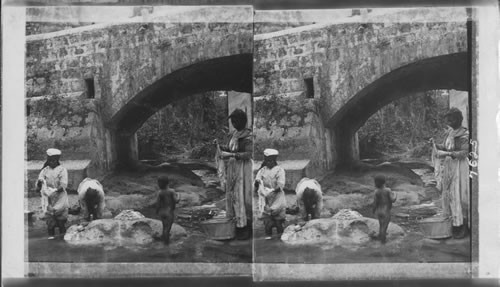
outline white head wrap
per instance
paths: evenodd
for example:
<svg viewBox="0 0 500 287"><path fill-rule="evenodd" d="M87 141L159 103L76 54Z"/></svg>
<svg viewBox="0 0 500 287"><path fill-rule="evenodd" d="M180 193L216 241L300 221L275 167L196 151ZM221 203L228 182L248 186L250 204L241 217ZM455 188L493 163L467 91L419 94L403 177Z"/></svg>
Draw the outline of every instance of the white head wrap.
<svg viewBox="0 0 500 287"><path fill-rule="evenodd" d="M270 156L277 155L280 153L277 150L273 149L265 149L264 152L264 156Z"/></svg>
<svg viewBox="0 0 500 287"><path fill-rule="evenodd" d="M49 148L51 149L48 149L46 153L47 153L48 157L49 156L61 155L61 151L57 149L53 148Z"/></svg>

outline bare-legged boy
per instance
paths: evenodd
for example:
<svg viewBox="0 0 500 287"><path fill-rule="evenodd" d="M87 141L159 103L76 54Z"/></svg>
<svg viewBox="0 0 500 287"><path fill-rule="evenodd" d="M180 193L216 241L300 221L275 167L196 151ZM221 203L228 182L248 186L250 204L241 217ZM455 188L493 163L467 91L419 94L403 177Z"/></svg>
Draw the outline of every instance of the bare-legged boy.
<svg viewBox="0 0 500 287"><path fill-rule="evenodd" d="M162 240L167 244L169 244L170 234L171 227L174 221L174 212L176 203L179 202L179 198L176 193L173 189L168 188L169 181L167 177L163 176L158 179L158 184L159 190L156 209L156 212L159 216L162 223L163 228L162 233Z"/></svg>
<svg viewBox="0 0 500 287"><path fill-rule="evenodd" d="M373 210L374 215L378 218L379 222L379 232L378 239L380 239L382 243L386 243L386 235L388 226L390 222L391 217L391 213L392 203L396 201L396 197L393 193L389 188L385 187L386 180L384 176L380 175L374 178L376 188L374 197Z"/></svg>

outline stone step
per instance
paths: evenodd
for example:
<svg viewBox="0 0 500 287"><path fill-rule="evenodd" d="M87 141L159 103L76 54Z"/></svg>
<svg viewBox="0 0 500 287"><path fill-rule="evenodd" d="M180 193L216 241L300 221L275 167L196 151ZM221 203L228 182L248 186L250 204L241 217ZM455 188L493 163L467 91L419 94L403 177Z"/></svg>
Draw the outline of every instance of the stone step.
<svg viewBox="0 0 500 287"><path fill-rule="evenodd" d="M67 169L68 173L68 191L75 191L82 180L87 177L87 168L91 161L89 160L63 160L59 163ZM45 161L26 161L27 173L27 191L33 191L35 188L36 181Z"/></svg>
<svg viewBox="0 0 500 287"><path fill-rule="evenodd" d="M277 163L285 169L286 177L285 189L290 190L295 190L296 185L305 175L305 168L308 164L310 160L284 160ZM255 161L253 166L254 172L254 176L255 176L263 161Z"/></svg>

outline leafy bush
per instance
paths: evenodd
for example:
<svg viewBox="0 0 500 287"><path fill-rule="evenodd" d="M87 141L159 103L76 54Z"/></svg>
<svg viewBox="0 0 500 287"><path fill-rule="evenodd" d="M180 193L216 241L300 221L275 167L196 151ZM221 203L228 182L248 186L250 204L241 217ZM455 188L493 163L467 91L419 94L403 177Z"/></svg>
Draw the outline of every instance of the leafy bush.
<svg viewBox="0 0 500 287"><path fill-rule="evenodd" d="M446 127L441 117L448 108L448 101L440 95L439 91L428 91L399 99L389 104L374 114L358 132L360 147L360 158L379 157L384 154L404 153L410 156L418 157L430 155L430 146L425 144L431 136L439 140L442 138L443 131Z"/></svg>
<svg viewBox="0 0 500 287"><path fill-rule="evenodd" d="M212 159L215 154L215 149L210 147L214 139L223 141L228 128L227 113L227 97L221 97L216 91L203 94L190 96L179 100L165 107L153 116L138 130L139 158L144 159L149 159L175 157L181 156L186 157Z"/></svg>

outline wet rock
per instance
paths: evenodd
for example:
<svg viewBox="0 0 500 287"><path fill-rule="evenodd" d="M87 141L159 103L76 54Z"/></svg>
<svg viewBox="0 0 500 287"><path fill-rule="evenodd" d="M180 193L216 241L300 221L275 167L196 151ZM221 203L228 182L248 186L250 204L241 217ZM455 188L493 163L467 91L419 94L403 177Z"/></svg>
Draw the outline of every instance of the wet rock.
<svg viewBox="0 0 500 287"><path fill-rule="evenodd" d="M414 185L422 186L423 182L419 175L418 175L409 168L403 166L395 163L382 163L373 168L370 173L384 173L386 177L387 181L392 181L393 183L400 182L408 182Z"/></svg>
<svg viewBox="0 0 500 287"><path fill-rule="evenodd" d="M397 217L407 219L411 216L410 215L406 213L395 213L394 215Z"/></svg>
<svg viewBox="0 0 500 287"><path fill-rule="evenodd" d="M201 205L201 202L206 199L206 190L203 188L195 186L189 185L182 185L175 187L175 191L180 194L180 201L178 204L179 207L194 206L195 206Z"/></svg>
<svg viewBox="0 0 500 287"><path fill-rule="evenodd" d="M150 178L153 179L154 185L152 186L156 186L155 182L156 178L162 175L168 176L171 186L187 183L191 185L200 187L204 187L204 184L201 178L194 173L189 169L180 166L176 166L169 164L162 164L155 167L147 167L146 171L147 175L146 178Z"/></svg>
<svg viewBox="0 0 500 287"><path fill-rule="evenodd" d="M156 238L160 237L162 230L162 223L158 220L147 218L129 220L101 219L92 221L87 226L79 225L74 225L69 227L64 237L65 241L71 244L92 245L97 245L101 244L119 246L127 246L142 245L152 243ZM171 230L171 241L176 241L188 235L184 228L174 223Z"/></svg>
<svg viewBox="0 0 500 287"><path fill-rule="evenodd" d="M179 217L191 220L205 220L213 218L214 216L218 216L226 213L223 211L215 206L215 204L210 204L212 205L205 205L192 207L180 208L178 212L178 217ZM219 216L225 218L225 214L224 216Z"/></svg>
<svg viewBox="0 0 500 287"><path fill-rule="evenodd" d="M157 199L157 192L152 192L154 193L143 195L145 194L126 194L115 196L106 196L106 207L113 212L129 209L141 210L141 209L149 207L155 204ZM199 187L185 184L187 185L181 185L175 188L176 192L178 192L180 197L180 201L177 205L177 207L182 207L199 206L206 197L206 192L204 188Z"/></svg>
<svg viewBox="0 0 500 287"><path fill-rule="evenodd" d="M131 194L129 195L122 195L114 197L106 197L106 206L109 210L114 211L119 211L129 209L141 209L153 205L156 201L156 194L148 195Z"/></svg>
<svg viewBox="0 0 500 287"><path fill-rule="evenodd" d="M370 218L361 217L351 220L340 220L332 218L324 218L312 220L306 223L302 228L298 228L294 225L288 225L280 239L287 244L296 245L315 245L320 244L338 246L352 249L362 247L372 240L370 238L378 233L379 225L377 220ZM401 239L404 234L403 228L393 223L390 223L387 232L387 238L392 241L397 239Z"/></svg>
<svg viewBox="0 0 500 287"><path fill-rule="evenodd" d="M327 174L320 182L322 188L328 192L335 192L343 194L348 193L353 193L369 194L374 188L374 177L379 174L386 176L386 186L390 188L399 184L403 184L407 183L418 186L422 186L423 182L419 175L412 171L411 169L391 163L383 163L376 166L364 163L357 163L349 169L340 169L334 174Z"/></svg>
<svg viewBox="0 0 500 287"><path fill-rule="evenodd" d="M102 181L103 186L107 195L111 194L124 195L134 194L141 195L150 195L155 193L157 184L153 181L142 178L138 178L137 175L130 175L126 174L124 175L117 175Z"/></svg>
<svg viewBox="0 0 500 287"><path fill-rule="evenodd" d="M364 209L370 206L373 202L373 195L351 194L339 194L341 195L332 196L328 195L323 197L323 208L330 211L332 213L336 213L342 209L352 209L359 210Z"/></svg>
<svg viewBox="0 0 500 287"><path fill-rule="evenodd" d="M331 194L323 196L324 208L328 210L332 213L335 213L342 209L347 208L345 209L363 210L371 207L373 203L373 192L368 194L360 194L356 193L350 194ZM419 194L415 192L407 191L396 191L397 199L393 206L406 206L415 205L420 203Z"/></svg>
<svg viewBox="0 0 500 287"><path fill-rule="evenodd" d="M422 241L423 244L430 244L432 245L441 244L442 241L434 239L424 238Z"/></svg>
<svg viewBox="0 0 500 287"><path fill-rule="evenodd" d="M425 188L421 186L415 185L408 183L399 183L392 186L391 187L392 190L395 191L401 191L414 192L418 194L424 194L425 192Z"/></svg>
<svg viewBox="0 0 500 287"><path fill-rule="evenodd" d="M118 220L124 221L142 219L146 217L139 212L131 210L123 210L113 219Z"/></svg>
<svg viewBox="0 0 500 287"><path fill-rule="evenodd" d="M398 192L398 196L402 197L396 201L395 204L400 206L409 205L419 204L423 199L428 198L427 191L425 187L414 185L407 183L401 183L403 184L398 184L391 187L392 191Z"/></svg>
<svg viewBox="0 0 500 287"><path fill-rule="evenodd" d="M353 220L358 219L363 217L361 214L356 211L355 211L348 209L342 209L333 216L332 219L341 220Z"/></svg>
<svg viewBox="0 0 500 287"><path fill-rule="evenodd" d="M213 245L218 245L218 246L226 244L222 241L210 239L209 238L206 242Z"/></svg>
<svg viewBox="0 0 500 287"><path fill-rule="evenodd" d="M225 210L226 208L226 200L224 199L217 201L214 203L217 209L218 208L222 210Z"/></svg>
<svg viewBox="0 0 500 287"><path fill-rule="evenodd" d="M322 185L323 189L326 194L338 193L343 194L369 194L373 192L373 187L370 185L373 180L370 178L354 178L347 176L334 176L334 177L325 181L325 186Z"/></svg>
<svg viewBox="0 0 500 287"><path fill-rule="evenodd" d="M422 217L424 218L432 216L438 213L439 209L440 209L437 204L433 203L424 203L424 204L405 206L406 207L402 207L399 209L410 216L408 217Z"/></svg>
<svg viewBox="0 0 500 287"><path fill-rule="evenodd" d="M404 206L415 205L420 203L419 194L415 192L407 191L395 191L397 198L395 202L392 204L395 206Z"/></svg>
<svg viewBox="0 0 500 287"><path fill-rule="evenodd" d="M157 179L161 176L167 176L170 182L170 186L174 187L182 185L190 185L200 187L205 187L202 179L190 170L181 167L167 166L161 166L153 167L142 164L135 172L124 172L111 175L101 181L107 195L113 194L122 195L128 194L139 195L154 195L157 191Z"/></svg>

